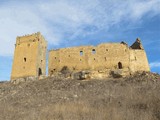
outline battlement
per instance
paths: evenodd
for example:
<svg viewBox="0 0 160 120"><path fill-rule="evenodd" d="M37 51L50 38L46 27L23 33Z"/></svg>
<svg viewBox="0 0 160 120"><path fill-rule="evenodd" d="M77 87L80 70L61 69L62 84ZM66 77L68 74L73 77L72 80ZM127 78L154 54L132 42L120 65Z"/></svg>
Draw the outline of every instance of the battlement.
<svg viewBox="0 0 160 120"><path fill-rule="evenodd" d="M45 40L43 36L42 36L40 32L36 32L38 33L30 34L31 35L18 36L16 39L16 45L18 45L22 43L36 42L46 41Z"/></svg>
<svg viewBox="0 0 160 120"><path fill-rule="evenodd" d="M42 34L39 32L35 32L37 33L28 34L21 36L17 36L17 38L27 37L34 36L40 36Z"/></svg>

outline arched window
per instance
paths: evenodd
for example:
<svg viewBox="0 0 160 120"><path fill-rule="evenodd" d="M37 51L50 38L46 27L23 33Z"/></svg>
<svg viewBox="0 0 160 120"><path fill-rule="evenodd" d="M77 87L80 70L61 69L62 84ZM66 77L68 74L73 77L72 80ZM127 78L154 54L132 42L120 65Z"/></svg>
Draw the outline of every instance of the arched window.
<svg viewBox="0 0 160 120"><path fill-rule="evenodd" d="M120 61L118 64L118 69L122 69L122 63Z"/></svg>

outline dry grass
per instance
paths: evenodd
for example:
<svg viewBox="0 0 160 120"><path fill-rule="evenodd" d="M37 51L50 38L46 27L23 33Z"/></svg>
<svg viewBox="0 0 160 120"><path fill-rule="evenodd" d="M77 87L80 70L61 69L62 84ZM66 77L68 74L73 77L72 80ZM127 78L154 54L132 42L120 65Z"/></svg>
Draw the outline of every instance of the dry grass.
<svg viewBox="0 0 160 120"><path fill-rule="evenodd" d="M120 79L114 80L95 80L91 81L61 80L56 80L52 79L22 83L18 85L14 85L7 83L0 84L0 120L160 120L160 77L150 74L149 75L139 76L135 76L131 78Z"/></svg>

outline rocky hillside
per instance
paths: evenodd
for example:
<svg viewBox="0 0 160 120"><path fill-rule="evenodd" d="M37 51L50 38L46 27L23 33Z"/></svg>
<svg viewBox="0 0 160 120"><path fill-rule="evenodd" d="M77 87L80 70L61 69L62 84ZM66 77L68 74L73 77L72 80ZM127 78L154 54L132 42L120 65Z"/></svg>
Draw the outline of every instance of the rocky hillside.
<svg viewBox="0 0 160 120"><path fill-rule="evenodd" d="M13 84L8 82L0 83L0 120L160 120L160 77L158 74L148 73L137 74L139 73L127 78L112 79L100 80L82 80L84 81L76 80L63 80L51 78L47 78L42 80L25 82L17 84Z"/></svg>

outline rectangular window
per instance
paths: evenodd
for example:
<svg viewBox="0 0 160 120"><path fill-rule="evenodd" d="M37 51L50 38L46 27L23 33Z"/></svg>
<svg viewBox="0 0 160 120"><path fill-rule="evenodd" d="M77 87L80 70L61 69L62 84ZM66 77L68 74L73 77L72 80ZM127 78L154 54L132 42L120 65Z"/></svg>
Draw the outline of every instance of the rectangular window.
<svg viewBox="0 0 160 120"><path fill-rule="evenodd" d="M94 49L92 49L92 54L96 54L96 50Z"/></svg>
<svg viewBox="0 0 160 120"><path fill-rule="evenodd" d="M80 56L83 56L83 51L80 51Z"/></svg>

